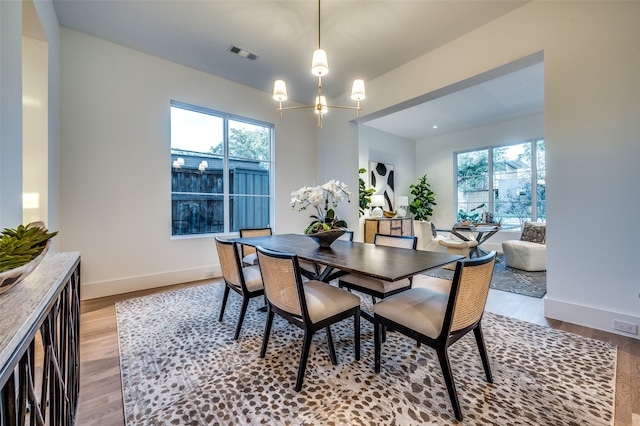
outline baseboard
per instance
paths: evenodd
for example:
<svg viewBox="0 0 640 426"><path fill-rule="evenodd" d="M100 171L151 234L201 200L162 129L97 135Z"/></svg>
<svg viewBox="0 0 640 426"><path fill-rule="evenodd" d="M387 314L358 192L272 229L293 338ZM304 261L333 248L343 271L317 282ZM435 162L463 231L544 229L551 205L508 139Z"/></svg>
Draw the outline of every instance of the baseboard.
<svg viewBox="0 0 640 426"><path fill-rule="evenodd" d="M82 300L92 299L137 291L144 290L195 281L222 276L220 265L213 265L211 266L149 275L124 278L113 280L89 283L82 283L81 290L81 296Z"/></svg>
<svg viewBox="0 0 640 426"><path fill-rule="evenodd" d="M547 296L544 302L544 313L545 317L563 321L615 334L640 340L640 317L595 308L552 299ZM614 329L614 320L630 324L635 325L635 334Z"/></svg>

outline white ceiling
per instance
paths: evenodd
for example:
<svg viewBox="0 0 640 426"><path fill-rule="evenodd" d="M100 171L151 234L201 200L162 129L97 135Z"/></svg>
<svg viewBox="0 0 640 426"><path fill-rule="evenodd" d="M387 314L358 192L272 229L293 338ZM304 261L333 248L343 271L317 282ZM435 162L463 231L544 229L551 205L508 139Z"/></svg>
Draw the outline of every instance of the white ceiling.
<svg viewBox="0 0 640 426"><path fill-rule="evenodd" d="M314 0L273 1L266 0L53 0L55 11L62 26L232 80L270 93L275 79L286 79L290 98L306 104L315 96L315 79L310 73L311 54L318 44L318 2ZM349 91L353 78L371 80L497 18L528 2L516 0L323 0L321 4L321 45L328 53L330 72L323 80L323 92L331 99ZM479 124L510 114L523 114L542 110L541 66L490 81L457 93L429 100L427 104L365 123L382 130L413 139L428 136L434 122L444 132ZM258 54L258 59L253 61L228 52L232 44Z"/></svg>
<svg viewBox="0 0 640 426"><path fill-rule="evenodd" d="M445 134L544 112L544 67L541 52L508 65L444 89L432 94L427 94L410 101L407 106L399 105L380 113L381 117L374 117L363 124L413 140L425 139Z"/></svg>

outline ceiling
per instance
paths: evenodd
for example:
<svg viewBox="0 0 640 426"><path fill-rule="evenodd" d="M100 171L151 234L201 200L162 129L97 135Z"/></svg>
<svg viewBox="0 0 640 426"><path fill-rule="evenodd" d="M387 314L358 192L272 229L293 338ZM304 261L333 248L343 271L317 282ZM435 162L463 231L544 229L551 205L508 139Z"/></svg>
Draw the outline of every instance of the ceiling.
<svg viewBox="0 0 640 426"><path fill-rule="evenodd" d="M169 0L52 0L61 26L84 33L228 79L270 93L275 79L283 79L287 82L289 97L307 105L315 95L316 83L310 72L311 54L318 44L318 3L314 0L275 1L269 0ZM448 42L522 6L528 1L504 0L489 1L485 0L324 0L321 4L321 47L327 51L330 72L323 80L323 92L331 99L349 91L354 78L372 80ZM500 77L473 87L428 100L425 104L370 121L365 124L411 139L420 139L433 133L432 124L438 124L442 133L485 123L512 114L523 115L542 110L542 70L540 65L518 71L515 75ZM258 55L254 61L229 52L232 44Z"/></svg>

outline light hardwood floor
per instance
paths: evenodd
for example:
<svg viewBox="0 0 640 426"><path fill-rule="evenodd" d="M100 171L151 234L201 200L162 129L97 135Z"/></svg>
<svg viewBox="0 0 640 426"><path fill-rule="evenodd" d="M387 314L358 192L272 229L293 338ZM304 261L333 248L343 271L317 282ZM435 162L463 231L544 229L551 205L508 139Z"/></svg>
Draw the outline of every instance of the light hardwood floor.
<svg viewBox="0 0 640 426"><path fill-rule="evenodd" d="M213 281L201 281L157 289L83 301L81 305L81 378L79 406L76 424L84 426L123 426L124 421L115 307L117 301L148 294L207 283ZM543 300L499 291L491 290L486 309L491 312L592 338L610 342L618 347L617 360L615 426L640 426L640 340L634 339L554 320L548 320L543 316Z"/></svg>

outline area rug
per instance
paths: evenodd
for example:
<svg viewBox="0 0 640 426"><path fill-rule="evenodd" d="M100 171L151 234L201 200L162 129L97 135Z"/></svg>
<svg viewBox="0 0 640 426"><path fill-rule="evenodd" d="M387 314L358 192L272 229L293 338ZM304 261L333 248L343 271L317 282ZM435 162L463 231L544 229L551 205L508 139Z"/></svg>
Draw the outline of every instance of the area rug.
<svg viewBox="0 0 640 426"><path fill-rule="evenodd" d="M491 284L491 288L498 290L519 294L532 297L541 298L546 294L546 271L526 271L506 266L504 259L502 254L498 254L496 263L494 269L494 273ZM427 275L449 279L453 278L454 271L443 268L437 268L424 273Z"/></svg>
<svg viewBox="0 0 640 426"><path fill-rule="evenodd" d="M223 323L217 321L223 288L221 282L122 301L116 304L125 415L127 425L457 425L435 352L391 331L383 348L381 373L374 373L373 327L367 320L362 321L362 356L359 362L354 361L352 321L345 321L332 327L339 364L334 367L329 360L325 332L318 332L313 341L302 389L298 394L294 389L303 333L277 317L265 359L258 358L266 314L257 310L262 300L252 299L238 342L232 338L241 298L231 293ZM495 383L487 384L473 336L466 336L450 348L449 352L465 425L612 425L614 416L616 347L606 343L492 314L486 313L482 323Z"/></svg>

